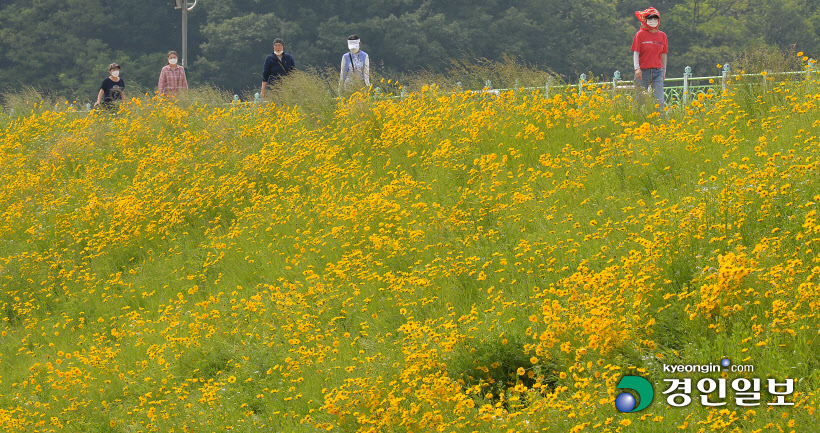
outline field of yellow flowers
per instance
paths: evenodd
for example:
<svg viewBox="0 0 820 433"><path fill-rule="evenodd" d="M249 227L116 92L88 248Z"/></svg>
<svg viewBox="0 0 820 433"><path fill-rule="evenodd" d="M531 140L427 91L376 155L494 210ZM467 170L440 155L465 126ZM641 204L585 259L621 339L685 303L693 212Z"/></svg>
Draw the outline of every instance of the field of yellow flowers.
<svg viewBox="0 0 820 433"><path fill-rule="evenodd" d="M128 101L115 113L76 113L68 106L0 116L0 427L8 432L553 432L798 432L814 430L820 403L820 303L820 181L820 86L817 77L783 83L769 76L766 88L737 80L726 93L712 92L662 118L592 84L583 92L448 93L432 87L397 100L356 94L324 117L298 106L170 101L148 96ZM716 373L728 377L794 379L793 406L768 406L764 388L759 406L703 406L671 407L664 397L664 364L715 364L723 358L755 367L752 373ZM655 401L644 411L623 414L615 408L616 384L623 375L645 376L655 386Z"/></svg>

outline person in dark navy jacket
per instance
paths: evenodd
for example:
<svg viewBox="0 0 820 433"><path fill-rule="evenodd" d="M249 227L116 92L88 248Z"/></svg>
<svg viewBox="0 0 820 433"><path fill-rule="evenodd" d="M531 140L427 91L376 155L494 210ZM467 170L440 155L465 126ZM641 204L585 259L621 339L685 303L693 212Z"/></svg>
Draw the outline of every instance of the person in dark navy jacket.
<svg viewBox="0 0 820 433"><path fill-rule="evenodd" d="M266 58L263 70L263 77L260 95L264 96L267 85L271 85L295 69L295 63L291 54L284 52L284 43L282 39L276 38L273 42L273 48L274 52Z"/></svg>

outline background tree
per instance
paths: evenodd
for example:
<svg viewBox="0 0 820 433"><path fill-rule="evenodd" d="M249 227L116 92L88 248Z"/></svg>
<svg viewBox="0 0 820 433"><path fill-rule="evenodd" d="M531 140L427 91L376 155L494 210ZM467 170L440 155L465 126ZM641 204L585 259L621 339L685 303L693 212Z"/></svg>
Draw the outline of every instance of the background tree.
<svg viewBox="0 0 820 433"><path fill-rule="evenodd" d="M375 67L387 74L411 73L420 70L440 70L459 60L482 58L499 61L506 53L574 81L581 72L610 76L614 70L632 71L630 45L638 24L633 12L650 6L645 0L453 0L445 3L428 0L290 0L201 0L189 17L188 76L192 86L209 83L237 92L258 90L264 58L272 51L272 39L282 37L286 42L286 50L294 55L298 67L338 68L348 34L359 33ZM130 89L153 91L168 50L181 51L180 14L167 0L132 2L126 6L100 0L5 0L0 7L0 86L7 91L25 84L86 100L93 98L110 62L119 62ZM696 74L716 73L715 64L728 62L740 51L750 46L783 50L791 48L817 56L820 25L820 0L657 0L651 3L662 12L662 27L670 39L669 75L679 77L685 65L691 66Z"/></svg>

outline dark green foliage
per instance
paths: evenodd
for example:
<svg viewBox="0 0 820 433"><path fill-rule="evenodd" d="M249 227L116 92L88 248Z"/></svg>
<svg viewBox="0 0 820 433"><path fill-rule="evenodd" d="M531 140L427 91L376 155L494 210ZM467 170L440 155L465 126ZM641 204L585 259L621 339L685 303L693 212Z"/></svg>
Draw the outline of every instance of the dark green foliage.
<svg viewBox="0 0 820 433"><path fill-rule="evenodd" d="M214 351L207 351L196 349L191 349L191 351L184 354L180 360L179 366L182 370L180 374L198 379L202 378L207 380L214 377L221 372L226 372L232 369L230 349L223 346L219 346Z"/></svg>
<svg viewBox="0 0 820 433"><path fill-rule="evenodd" d="M551 362L533 365L531 361L531 356L523 348L523 344L517 337L510 340L485 340L470 348L464 347L454 353L452 361L448 365L452 368L449 372L450 376L463 383L466 387L473 387L478 386L481 390L479 397L492 395L493 400L502 399L507 390L520 382L528 388L531 388L539 376L543 376L543 384L548 387L553 388L558 380L554 372L556 365ZM523 368L526 373L518 376L518 368Z"/></svg>

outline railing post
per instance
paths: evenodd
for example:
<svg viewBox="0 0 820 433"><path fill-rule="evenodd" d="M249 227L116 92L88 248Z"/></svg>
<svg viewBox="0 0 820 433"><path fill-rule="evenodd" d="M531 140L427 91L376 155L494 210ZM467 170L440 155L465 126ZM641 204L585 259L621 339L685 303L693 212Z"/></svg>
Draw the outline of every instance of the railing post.
<svg viewBox="0 0 820 433"><path fill-rule="evenodd" d="M683 106L687 105L689 97L689 79L692 75L691 68L690 66L686 66L683 76Z"/></svg>
<svg viewBox="0 0 820 433"><path fill-rule="evenodd" d="M463 85L461 81L458 81L456 84L457 88L458 86L458 91L461 92L463 91Z"/></svg>
<svg viewBox="0 0 820 433"><path fill-rule="evenodd" d="M235 94L233 100L234 103L238 103L239 102L239 98L238 94Z"/></svg>
<svg viewBox="0 0 820 433"><path fill-rule="evenodd" d="M491 90L492 90L492 84L491 80L487 79L485 83L485 88Z"/></svg>
<svg viewBox="0 0 820 433"><path fill-rule="evenodd" d="M259 92L258 92L254 94L254 98L257 103L261 102L261 96Z"/></svg>
<svg viewBox="0 0 820 433"><path fill-rule="evenodd" d="M586 79L586 75L582 73L579 78L578 89L579 87L579 96L583 95L583 86Z"/></svg>
<svg viewBox="0 0 820 433"><path fill-rule="evenodd" d="M725 92L727 84L727 81L730 69L730 65L728 63L724 65L722 73L722 92Z"/></svg>
<svg viewBox="0 0 820 433"><path fill-rule="evenodd" d="M806 76L807 81L810 77L813 69L813 65L812 60L814 59L809 59L807 63Z"/></svg>
<svg viewBox="0 0 820 433"><path fill-rule="evenodd" d="M617 81L618 83L621 79L621 75L620 71L616 70L613 74L612 85L612 95L613 99L614 99L616 95Z"/></svg>
<svg viewBox="0 0 820 433"><path fill-rule="evenodd" d="M547 77L547 81L545 86L546 92L545 91L546 98L549 98L550 96L550 90L552 86L554 80L552 76L551 75Z"/></svg>

